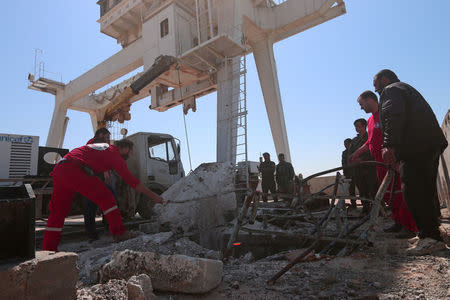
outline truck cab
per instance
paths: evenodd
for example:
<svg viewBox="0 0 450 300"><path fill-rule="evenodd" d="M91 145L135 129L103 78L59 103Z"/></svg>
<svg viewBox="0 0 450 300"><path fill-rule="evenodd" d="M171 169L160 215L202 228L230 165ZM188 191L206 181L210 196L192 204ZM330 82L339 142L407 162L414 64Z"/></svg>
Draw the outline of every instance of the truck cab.
<svg viewBox="0 0 450 300"><path fill-rule="evenodd" d="M126 138L134 143L134 149L127 161L128 168L139 180L155 193L160 194L185 175L180 156L180 146L179 141L169 134L142 132L138 132ZM136 211L144 218L150 218L152 214L153 201L142 194L136 193L125 184L121 179L117 178L116 189L121 209L123 215L130 217L134 216Z"/></svg>

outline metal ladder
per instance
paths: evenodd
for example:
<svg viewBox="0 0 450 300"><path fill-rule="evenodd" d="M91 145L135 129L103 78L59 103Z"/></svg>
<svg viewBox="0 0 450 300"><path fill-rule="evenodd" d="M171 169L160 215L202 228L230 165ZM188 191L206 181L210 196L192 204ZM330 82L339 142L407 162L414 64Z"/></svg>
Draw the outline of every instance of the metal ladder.
<svg viewBox="0 0 450 300"><path fill-rule="evenodd" d="M246 56L245 54L235 61L240 65L235 69L239 70L232 76L238 76L239 83L237 91L233 91L232 98L233 96L232 107L232 115L231 115L233 127L232 128L232 144L236 171L240 178L245 177L245 188L249 188L249 176L247 134L247 93L246 89L247 85L246 76L247 73Z"/></svg>

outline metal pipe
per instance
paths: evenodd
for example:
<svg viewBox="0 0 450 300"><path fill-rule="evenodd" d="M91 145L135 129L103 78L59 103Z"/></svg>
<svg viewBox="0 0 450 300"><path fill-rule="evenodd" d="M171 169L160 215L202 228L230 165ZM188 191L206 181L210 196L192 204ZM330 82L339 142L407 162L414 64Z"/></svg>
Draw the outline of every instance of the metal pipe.
<svg viewBox="0 0 450 300"><path fill-rule="evenodd" d="M315 240L317 239L317 235L312 235L301 233L296 233L298 232L293 233L278 231L273 231L263 230L253 229L245 227L241 227L241 230L246 232L253 233L272 235L279 236L288 237L296 239L300 239ZM348 243L356 245L364 244L363 243L362 241L354 241L356 240L338 238L327 236L323 236L319 239L325 241L334 241L340 243Z"/></svg>
<svg viewBox="0 0 450 300"><path fill-rule="evenodd" d="M209 20L210 34L210 38L214 37L213 36L212 18L211 7L211 0L209 0L207 1L208 7L208 14Z"/></svg>
<svg viewBox="0 0 450 300"><path fill-rule="evenodd" d="M198 41L198 45L202 44L201 43L200 28L199 11L199 7L198 0L195 1L196 7L196 13L197 29Z"/></svg>
<svg viewBox="0 0 450 300"><path fill-rule="evenodd" d="M354 168L363 165L378 165L383 166L389 169L391 168L391 165L390 165L375 161L364 161L359 163L348 165L350 166L346 166L346 168ZM343 169L344 167L340 166L342 167L339 167L327 170L317 173L311 175L302 180L302 183L304 183L315 177L338 171Z"/></svg>

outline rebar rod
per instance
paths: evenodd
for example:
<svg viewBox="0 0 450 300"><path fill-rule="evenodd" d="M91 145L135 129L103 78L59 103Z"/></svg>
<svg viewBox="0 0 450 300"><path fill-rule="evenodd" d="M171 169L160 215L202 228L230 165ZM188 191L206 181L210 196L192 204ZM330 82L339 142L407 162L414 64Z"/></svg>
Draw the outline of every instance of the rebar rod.
<svg viewBox="0 0 450 300"><path fill-rule="evenodd" d="M346 237L369 220L370 216L369 214L368 214L354 224L345 232L344 232L342 236L338 236L338 238L344 238ZM333 241L321 250L320 254L324 254L328 252L333 248L336 243L336 241Z"/></svg>
<svg viewBox="0 0 450 300"><path fill-rule="evenodd" d="M365 241L369 243L373 243L375 239L375 229L378 224L379 217L381 205L381 201L382 201L394 174L394 170L390 168L388 172L385 176L379 188L375 197L375 200L373 204L371 212L369 216L369 224L368 228L361 233L357 240L358 241ZM352 252L355 248L354 246L350 247L347 246L339 252L338 256L344 256Z"/></svg>
<svg viewBox="0 0 450 300"><path fill-rule="evenodd" d="M255 196L258 192L253 192L252 194L247 196L245 201L244 202L238 217L235 219L235 223L233 227L233 230L228 243L226 249L224 253L224 258L227 258L231 252L233 244L235 240L238 235L240 227L242 224L243 220L247 214L248 209Z"/></svg>
<svg viewBox="0 0 450 300"><path fill-rule="evenodd" d="M271 235L286 237L297 239L300 239L313 240L317 239L317 235L313 235L302 233L297 232L293 233L291 232L275 231L255 229L250 228L246 227L241 227L240 230L251 233L255 233ZM355 241L357 240L339 238L328 236L322 236L320 239L324 241L333 241L339 243L352 244L359 245L365 243L362 241Z"/></svg>
<svg viewBox="0 0 450 300"><path fill-rule="evenodd" d="M392 181L390 197L389 202L389 206L392 207L394 195L395 194L395 190L397 178L397 172L394 172L393 178Z"/></svg>
<svg viewBox="0 0 450 300"><path fill-rule="evenodd" d="M273 285L278 278L279 278L296 264L301 261L301 260L311 252L313 251L318 244L320 240L320 238L319 238L307 249L295 258L292 262L288 263L285 267L273 276L267 283L269 285Z"/></svg>

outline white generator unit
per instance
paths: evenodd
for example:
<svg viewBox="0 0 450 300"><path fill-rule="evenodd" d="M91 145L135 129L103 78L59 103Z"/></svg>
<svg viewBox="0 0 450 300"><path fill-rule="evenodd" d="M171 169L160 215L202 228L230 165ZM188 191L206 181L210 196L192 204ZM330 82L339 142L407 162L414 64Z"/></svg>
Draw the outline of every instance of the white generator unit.
<svg viewBox="0 0 450 300"><path fill-rule="evenodd" d="M4 134L0 133L0 179L17 178L21 178L30 175L37 175L37 174L39 143L39 137L35 136Z"/></svg>

